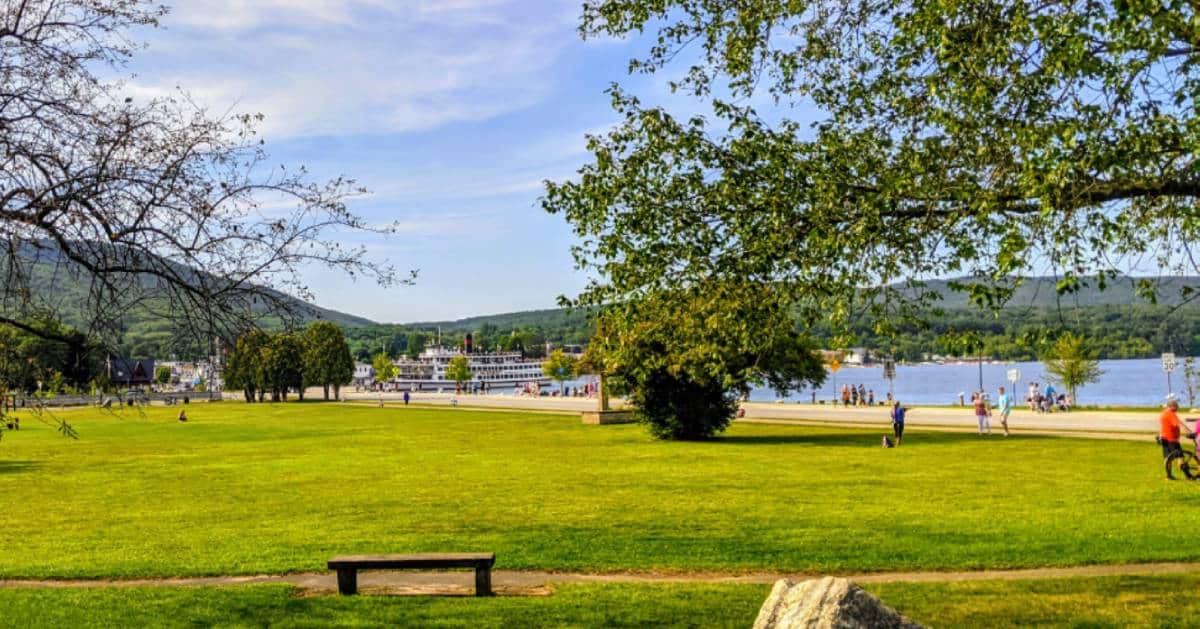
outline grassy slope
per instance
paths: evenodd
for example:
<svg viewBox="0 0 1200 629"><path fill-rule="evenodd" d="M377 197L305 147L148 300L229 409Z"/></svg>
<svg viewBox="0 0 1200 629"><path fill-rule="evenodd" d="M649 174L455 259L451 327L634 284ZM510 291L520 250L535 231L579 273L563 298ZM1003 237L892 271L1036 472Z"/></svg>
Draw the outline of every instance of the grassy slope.
<svg viewBox="0 0 1200 629"><path fill-rule="evenodd" d="M161 408L113 419L91 410L65 413L83 434L80 442L67 441L32 421L0 443L1 527L9 541L0 555L0 577L65 577L250 573L323 570L325 560L336 553L472 550L496 550L499 567L574 570L721 570L840 571L1038 566L1200 558L1192 533L1178 518L1200 501L1200 486L1161 481L1155 444L993 436L912 432L902 449L881 450L878 431L759 425L734 425L725 439L712 443L652 442L639 426L583 427L571 416L310 404L255 406L229 403L191 406L187 425L172 421L176 410Z"/></svg>
<svg viewBox="0 0 1200 629"><path fill-rule="evenodd" d="M578 626L664 627L668 626L749 627L770 588L759 585L608 585L561 585L550 597L507 597L488 599L429 597L298 597L287 585L210 588L139 588L0 590L0 617L13 626L127 627L186 626L325 627L334 626L505 627ZM1194 594L1200 587L1200 574L1156 577L1112 577L1050 580L887 584L867 587L894 607L929 627L1179 627L1200 625L1200 602Z"/></svg>

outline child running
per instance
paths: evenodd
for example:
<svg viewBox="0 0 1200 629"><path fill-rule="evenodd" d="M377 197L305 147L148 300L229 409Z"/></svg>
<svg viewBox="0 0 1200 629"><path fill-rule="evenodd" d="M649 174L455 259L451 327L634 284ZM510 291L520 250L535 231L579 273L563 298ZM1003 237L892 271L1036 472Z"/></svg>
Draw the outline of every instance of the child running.
<svg viewBox="0 0 1200 629"><path fill-rule="evenodd" d="M1008 419L1013 409L1014 403L1013 397L1006 392L1005 387L999 387L998 407L999 407L1001 421L1005 437L1009 436Z"/></svg>

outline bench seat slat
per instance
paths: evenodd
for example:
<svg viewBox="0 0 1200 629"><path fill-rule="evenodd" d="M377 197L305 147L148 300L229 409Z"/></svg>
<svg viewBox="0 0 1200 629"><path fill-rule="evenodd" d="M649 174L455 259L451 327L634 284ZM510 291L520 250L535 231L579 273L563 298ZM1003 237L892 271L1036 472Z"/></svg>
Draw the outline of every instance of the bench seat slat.
<svg viewBox="0 0 1200 629"><path fill-rule="evenodd" d="M379 569L397 569L401 568L424 569L443 567L457 567L468 568L484 566L490 567L495 561L495 553L420 553L412 554L358 555L338 556L328 561L329 569L354 568L362 570Z"/></svg>

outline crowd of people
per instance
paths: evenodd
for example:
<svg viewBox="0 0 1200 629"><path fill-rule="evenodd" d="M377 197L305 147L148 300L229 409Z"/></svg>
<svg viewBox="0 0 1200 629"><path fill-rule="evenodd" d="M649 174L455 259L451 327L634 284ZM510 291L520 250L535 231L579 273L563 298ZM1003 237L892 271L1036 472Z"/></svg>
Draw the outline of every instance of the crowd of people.
<svg viewBox="0 0 1200 629"><path fill-rule="evenodd" d="M1044 391L1037 382L1030 382L1026 402L1031 410L1040 413L1048 413L1056 411L1069 412L1075 404L1069 393L1056 391L1052 384L1047 384Z"/></svg>
<svg viewBox="0 0 1200 629"><path fill-rule="evenodd" d="M866 388L864 384L852 385L843 384L840 393L840 401L842 405L846 407L855 406L874 406L876 403L875 392ZM892 396L890 392L886 396L886 402L890 404L892 401ZM839 400L835 398L834 402L835 406Z"/></svg>

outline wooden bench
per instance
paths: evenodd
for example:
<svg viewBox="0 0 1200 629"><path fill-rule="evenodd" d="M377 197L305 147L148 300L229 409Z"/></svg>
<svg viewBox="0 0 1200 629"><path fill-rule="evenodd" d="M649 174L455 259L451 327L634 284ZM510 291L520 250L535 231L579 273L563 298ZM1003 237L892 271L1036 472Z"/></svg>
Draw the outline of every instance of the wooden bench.
<svg viewBox="0 0 1200 629"><path fill-rule="evenodd" d="M328 568L337 572L338 588L340 595L352 595L357 593L357 570L408 569L471 568L475 569L475 596L491 596L491 569L495 560L495 553L423 553L416 554L358 555L336 557L328 561Z"/></svg>

